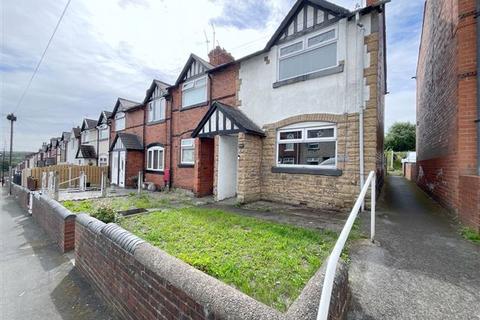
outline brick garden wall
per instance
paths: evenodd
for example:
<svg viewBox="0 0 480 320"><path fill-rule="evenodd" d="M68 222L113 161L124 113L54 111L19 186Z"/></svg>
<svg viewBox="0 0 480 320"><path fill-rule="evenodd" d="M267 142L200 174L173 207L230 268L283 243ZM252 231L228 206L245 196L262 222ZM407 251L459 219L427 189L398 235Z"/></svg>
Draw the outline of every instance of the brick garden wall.
<svg viewBox="0 0 480 320"><path fill-rule="evenodd" d="M323 267L312 277L299 297L292 305L287 312L283 314L249 297L244 294L154 247L114 224L106 224L84 214L80 214L76 221L75 252L76 267L106 301L118 311L122 319L200 319L232 319L261 320L276 319L298 319L315 320L325 271ZM329 319L343 319L349 299L348 280L348 271L344 264L339 264L332 295Z"/></svg>
<svg viewBox="0 0 480 320"><path fill-rule="evenodd" d="M480 176L460 176L459 183L459 191L461 195L461 200L459 210L461 213L459 216L460 221L464 224L472 227L478 232L480 232Z"/></svg>

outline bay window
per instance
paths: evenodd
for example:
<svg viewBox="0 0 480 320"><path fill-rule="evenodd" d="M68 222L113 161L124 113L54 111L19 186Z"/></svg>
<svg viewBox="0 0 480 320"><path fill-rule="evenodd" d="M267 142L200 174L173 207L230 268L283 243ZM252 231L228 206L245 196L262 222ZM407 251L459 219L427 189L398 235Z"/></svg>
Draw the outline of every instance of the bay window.
<svg viewBox="0 0 480 320"><path fill-rule="evenodd" d="M318 34L306 36L292 43L281 46L278 53L279 57L278 62L278 80L280 81L308 74L328 68L337 66L337 29L332 29L327 31L323 31Z"/></svg>
<svg viewBox="0 0 480 320"><path fill-rule="evenodd" d="M147 170L158 171L163 171L164 169L164 148L159 146L154 146L156 147L151 147L147 149Z"/></svg>
<svg viewBox="0 0 480 320"><path fill-rule="evenodd" d="M293 128L283 129L279 130L277 134L277 166L296 167L306 167L311 168L315 167L322 168L336 168L337 150L336 126L332 125L310 126L305 125L303 128L301 124Z"/></svg>
<svg viewBox="0 0 480 320"><path fill-rule="evenodd" d="M152 95L152 100L149 102L148 107L148 121L151 122L163 120L165 119L166 107L166 100L161 94L160 90L157 87Z"/></svg>
<svg viewBox="0 0 480 320"><path fill-rule="evenodd" d="M117 131L124 130L125 128L125 113L121 112L120 112L115 115L115 130Z"/></svg>
<svg viewBox="0 0 480 320"><path fill-rule="evenodd" d="M195 154L195 139L182 139L181 142L181 164L189 164L193 165L194 164Z"/></svg>
<svg viewBox="0 0 480 320"><path fill-rule="evenodd" d="M182 85L182 108L199 104L207 101L207 78L205 75L204 77L187 82Z"/></svg>

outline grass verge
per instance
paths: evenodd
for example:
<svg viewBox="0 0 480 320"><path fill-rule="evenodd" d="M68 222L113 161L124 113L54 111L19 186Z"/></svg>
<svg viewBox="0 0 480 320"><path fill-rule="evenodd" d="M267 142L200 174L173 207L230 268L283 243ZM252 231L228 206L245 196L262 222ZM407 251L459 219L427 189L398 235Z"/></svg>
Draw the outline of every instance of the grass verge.
<svg viewBox="0 0 480 320"><path fill-rule="evenodd" d="M122 219L118 222L122 227L200 270L238 289L248 295L264 303L281 311L285 311L298 296L308 281L315 273L327 257L336 241L337 234L329 231L319 232L238 215L222 211L192 207L192 208L171 209L140 216Z"/></svg>
<svg viewBox="0 0 480 320"><path fill-rule="evenodd" d="M461 233L464 238L477 244L480 244L480 233L470 228L463 228L461 231Z"/></svg>

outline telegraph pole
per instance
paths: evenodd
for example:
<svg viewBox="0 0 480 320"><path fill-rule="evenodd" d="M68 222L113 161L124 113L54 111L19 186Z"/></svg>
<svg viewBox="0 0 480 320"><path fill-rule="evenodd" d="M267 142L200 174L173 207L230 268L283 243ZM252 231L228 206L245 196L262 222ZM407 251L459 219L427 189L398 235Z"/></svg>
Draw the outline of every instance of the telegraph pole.
<svg viewBox="0 0 480 320"><path fill-rule="evenodd" d="M9 165L9 193L11 196L12 192L12 185L13 181L12 172L12 159L13 139L13 125L16 120L17 120L16 116L12 113L11 113L7 115L7 120L11 121L10 122L10 146Z"/></svg>
<svg viewBox="0 0 480 320"><path fill-rule="evenodd" d="M2 187L4 186L4 182L5 176L4 177L5 161L5 144L3 148L2 159L2 168L1 166L2 174L1 181Z"/></svg>

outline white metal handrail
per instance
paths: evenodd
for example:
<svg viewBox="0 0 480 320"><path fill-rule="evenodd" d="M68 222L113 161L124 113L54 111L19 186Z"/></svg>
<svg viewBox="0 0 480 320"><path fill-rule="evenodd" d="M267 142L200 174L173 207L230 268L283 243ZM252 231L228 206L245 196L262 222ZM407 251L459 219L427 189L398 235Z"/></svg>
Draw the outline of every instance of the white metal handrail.
<svg viewBox="0 0 480 320"><path fill-rule="evenodd" d="M364 201L369 187L371 187L371 241L374 242L375 230L376 182L375 171L371 171L360 193L340 235L328 259L326 271L317 316L317 320L328 320L329 308L334 280L337 264L347 239Z"/></svg>

